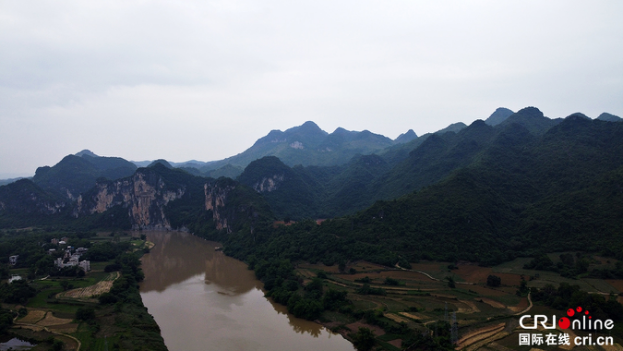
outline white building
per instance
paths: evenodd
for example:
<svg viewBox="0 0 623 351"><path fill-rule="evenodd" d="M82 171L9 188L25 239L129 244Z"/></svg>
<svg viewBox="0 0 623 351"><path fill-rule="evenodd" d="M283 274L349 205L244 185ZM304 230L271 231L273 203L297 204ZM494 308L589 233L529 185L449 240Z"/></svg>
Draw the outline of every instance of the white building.
<svg viewBox="0 0 623 351"><path fill-rule="evenodd" d="M80 268L82 268L85 272L85 273L91 270L90 267L90 261L84 260L78 264Z"/></svg>
<svg viewBox="0 0 623 351"><path fill-rule="evenodd" d="M14 255L9 257L9 264L11 265L15 265L17 262L17 258L18 260L19 255Z"/></svg>
<svg viewBox="0 0 623 351"><path fill-rule="evenodd" d="M69 267L78 266L85 271L85 273L91 270L90 265L90 261L86 260L80 261L79 259L80 255L72 255L68 262L66 263L63 262L63 258L57 258L55 262L55 265L60 269L64 268L65 267Z"/></svg>

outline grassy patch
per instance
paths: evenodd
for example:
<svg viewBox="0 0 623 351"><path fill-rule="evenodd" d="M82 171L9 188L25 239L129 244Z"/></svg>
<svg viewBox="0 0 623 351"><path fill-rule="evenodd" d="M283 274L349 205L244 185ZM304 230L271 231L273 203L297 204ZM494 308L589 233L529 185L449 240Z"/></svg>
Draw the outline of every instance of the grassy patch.
<svg viewBox="0 0 623 351"><path fill-rule="evenodd" d="M401 312L405 310L405 309L409 307L405 304L401 302L391 299L383 298L385 299L379 299L379 300L383 305L387 307L387 311L392 312Z"/></svg>
<svg viewBox="0 0 623 351"><path fill-rule="evenodd" d="M608 293L613 292L613 293L618 294L618 290L607 282L603 280L599 279L584 279L586 282L597 290L604 293Z"/></svg>
<svg viewBox="0 0 623 351"><path fill-rule="evenodd" d="M364 310L376 309L379 305L371 301L365 300L353 300L354 307L357 309Z"/></svg>
<svg viewBox="0 0 623 351"><path fill-rule="evenodd" d="M376 338L379 340L387 342L390 341L401 338L404 336L397 334L385 334L378 337Z"/></svg>
<svg viewBox="0 0 623 351"><path fill-rule="evenodd" d="M82 324L77 333L71 334L81 341L82 345L81 349L87 350L100 351L105 351L113 349L113 345L119 341L119 337L118 336L99 338L95 338L91 330L86 325Z"/></svg>
<svg viewBox="0 0 623 351"><path fill-rule="evenodd" d="M347 324L355 322L356 320L354 317L337 312L333 311L325 311L322 316L325 320L332 322L337 322L343 324Z"/></svg>
<svg viewBox="0 0 623 351"><path fill-rule="evenodd" d="M393 351L400 351L401 349L394 346L386 342L382 341L378 341L379 347L380 345L384 350ZM378 340L378 338L376 339Z"/></svg>

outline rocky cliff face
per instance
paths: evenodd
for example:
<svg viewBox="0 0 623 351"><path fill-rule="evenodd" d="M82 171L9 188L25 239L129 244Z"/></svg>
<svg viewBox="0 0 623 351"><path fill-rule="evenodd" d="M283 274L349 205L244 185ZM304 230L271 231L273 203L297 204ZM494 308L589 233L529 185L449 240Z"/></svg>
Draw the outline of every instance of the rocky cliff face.
<svg viewBox="0 0 623 351"><path fill-rule="evenodd" d="M254 184L253 189L259 193L270 192L277 190L278 186L284 181L284 174L276 174L270 177L265 177L260 181Z"/></svg>
<svg viewBox="0 0 623 351"><path fill-rule="evenodd" d="M152 167L140 169L131 177L97 184L94 188L78 198L73 213L74 217L91 216L100 224L105 226L120 219L130 219L124 225L130 225L134 229L165 230L182 229L204 233L213 229L231 232L239 230L244 227L252 228L261 214L265 217L270 215L270 210L262 197L251 189L231 179L223 178L216 180L194 176L181 170L172 170L160 165Z"/></svg>
<svg viewBox="0 0 623 351"><path fill-rule="evenodd" d="M212 211L212 217L218 230L228 228L227 221L227 216L225 216L224 211L228 194L234 189L234 185L219 186L215 183L207 183L204 185L205 203L205 209L208 211Z"/></svg>
<svg viewBox="0 0 623 351"><path fill-rule="evenodd" d="M245 227L253 233L255 225L259 222L268 218L272 221L272 214L264 198L250 188L230 179L222 178L217 180L208 182L204 185L205 205L205 210L211 215L215 229L220 230L225 230L229 233L240 230Z"/></svg>
<svg viewBox="0 0 623 351"><path fill-rule="evenodd" d="M182 185L171 189L165 182L162 177L155 172L145 170L136 172L132 177L96 185L95 189L78 198L76 207L74 211L74 216L102 213L117 205L127 208L133 229L172 229L169 220L165 215L164 208L169 202L179 199L185 194L186 188Z"/></svg>

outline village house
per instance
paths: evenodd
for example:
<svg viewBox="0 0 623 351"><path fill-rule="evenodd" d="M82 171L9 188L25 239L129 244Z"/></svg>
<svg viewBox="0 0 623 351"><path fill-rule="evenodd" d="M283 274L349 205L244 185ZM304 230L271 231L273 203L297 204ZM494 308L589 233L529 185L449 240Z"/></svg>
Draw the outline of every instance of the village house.
<svg viewBox="0 0 623 351"><path fill-rule="evenodd" d="M85 271L85 273L91 270L90 265L90 261L86 260L79 261L81 256L89 250L87 248L81 247L76 249L75 253L71 254L71 247L68 247L65 251L64 257L56 259L55 264L59 269L66 267L78 266ZM66 259L68 261L65 263Z"/></svg>

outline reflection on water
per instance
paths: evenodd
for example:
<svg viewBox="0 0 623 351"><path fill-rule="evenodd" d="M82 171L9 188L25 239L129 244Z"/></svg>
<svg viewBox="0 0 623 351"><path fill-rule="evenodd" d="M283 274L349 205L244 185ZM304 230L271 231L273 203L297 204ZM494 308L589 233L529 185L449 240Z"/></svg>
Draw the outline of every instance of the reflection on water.
<svg viewBox="0 0 623 351"><path fill-rule="evenodd" d="M339 335L331 333L318 324L292 317L284 306L274 304L263 296L261 284L243 262L228 257L213 250L217 244L183 233L149 232L146 237L157 245L143 259L143 268L146 277L141 286L141 295L144 303L159 324L167 346L171 351L192 350L283 350L295 348L299 351L308 350L353 350L353 346Z"/></svg>
<svg viewBox="0 0 623 351"><path fill-rule="evenodd" d="M157 244L143 260L142 267L147 277L141 287L141 291L148 292L154 290L161 292L174 284L180 283L198 274L205 274L205 284L215 283L230 294L241 294L247 292L254 288L261 288L261 283L255 279L252 271L248 270L246 265L242 262L229 258L219 251L215 251L216 243L206 241L186 233L177 233L155 232L149 234L148 240Z"/></svg>
<svg viewBox="0 0 623 351"><path fill-rule="evenodd" d="M35 345L17 338L10 338L12 339L0 343L0 350L4 351L5 350L28 350L32 349Z"/></svg>

